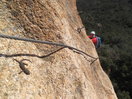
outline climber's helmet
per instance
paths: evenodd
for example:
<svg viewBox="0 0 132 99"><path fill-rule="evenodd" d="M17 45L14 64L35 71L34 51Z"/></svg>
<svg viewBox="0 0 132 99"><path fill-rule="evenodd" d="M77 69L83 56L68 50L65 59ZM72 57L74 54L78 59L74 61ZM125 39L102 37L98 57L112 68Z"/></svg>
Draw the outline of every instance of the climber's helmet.
<svg viewBox="0 0 132 99"><path fill-rule="evenodd" d="M95 31L91 31L90 34L95 35L96 34Z"/></svg>

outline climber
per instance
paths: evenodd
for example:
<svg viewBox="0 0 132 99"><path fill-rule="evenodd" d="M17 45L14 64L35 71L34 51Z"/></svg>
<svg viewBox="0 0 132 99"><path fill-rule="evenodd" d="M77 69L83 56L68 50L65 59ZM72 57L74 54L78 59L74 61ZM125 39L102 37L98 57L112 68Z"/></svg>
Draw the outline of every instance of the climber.
<svg viewBox="0 0 132 99"><path fill-rule="evenodd" d="M88 36L92 41L97 49L98 48L99 48L101 44L101 38L97 36L96 35L95 31L91 31L90 34L90 36Z"/></svg>

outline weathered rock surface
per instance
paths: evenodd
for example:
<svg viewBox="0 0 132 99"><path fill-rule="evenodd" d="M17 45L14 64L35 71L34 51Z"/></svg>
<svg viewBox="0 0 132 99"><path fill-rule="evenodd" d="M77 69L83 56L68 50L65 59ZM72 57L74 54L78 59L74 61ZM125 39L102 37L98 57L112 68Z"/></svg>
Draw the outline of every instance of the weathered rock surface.
<svg viewBox="0 0 132 99"><path fill-rule="evenodd" d="M35 57L30 57L26 56L5 58L6 57L0 57L0 99L117 99L111 83L109 79L102 69L99 60L96 61L92 64L90 64L93 59L87 56L76 53L66 48L48 57L42 59ZM0 0L0 33L16 36L36 39L57 42L66 44L82 50L94 57L98 57L94 46L91 42L87 37L84 28L80 33L76 30L84 25L82 24L76 8L76 0ZM26 54L45 55L59 48L59 47L47 45L37 44L26 42L0 38L0 54L17 54L21 53ZM30 76L23 73L19 73L21 70L18 63L14 59L20 60L27 59L31 61L23 61L29 65L25 67L30 71Z"/></svg>

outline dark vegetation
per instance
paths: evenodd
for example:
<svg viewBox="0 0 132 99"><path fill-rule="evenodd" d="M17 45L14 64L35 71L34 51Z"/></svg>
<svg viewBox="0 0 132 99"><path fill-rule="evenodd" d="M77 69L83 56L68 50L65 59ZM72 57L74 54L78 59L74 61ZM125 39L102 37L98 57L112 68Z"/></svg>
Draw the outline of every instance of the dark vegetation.
<svg viewBox="0 0 132 99"><path fill-rule="evenodd" d="M119 99L132 99L132 0L77 0L77 4L78 10L86 29L88 34L89 34L90 31L95 30L97 35L101 37L103 41L103 45L98 49L97 50L100 57L101 63L105 71L109 76L112 81L114 88Z"/></svg>

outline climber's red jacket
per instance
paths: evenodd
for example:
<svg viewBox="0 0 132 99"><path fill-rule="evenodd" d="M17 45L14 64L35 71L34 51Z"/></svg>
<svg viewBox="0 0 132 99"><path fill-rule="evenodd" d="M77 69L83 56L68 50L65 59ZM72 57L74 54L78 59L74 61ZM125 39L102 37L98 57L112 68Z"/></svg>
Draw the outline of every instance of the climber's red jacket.
<svg viewBox="0 0 132 99"><path fill-rule="evenodd" d="M90 36L88 36L96 46L97 43L97 38L92 36L91 34Z"/></svg>

